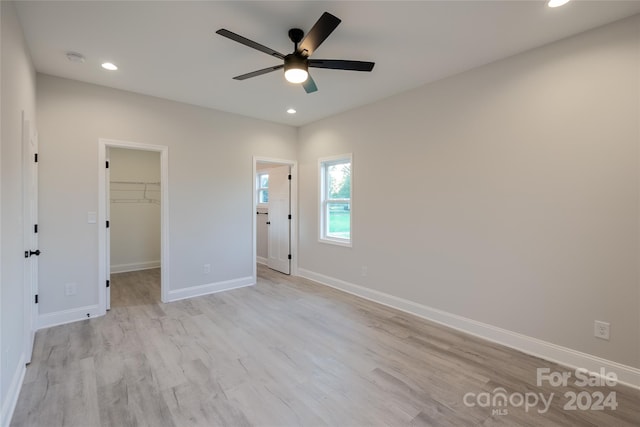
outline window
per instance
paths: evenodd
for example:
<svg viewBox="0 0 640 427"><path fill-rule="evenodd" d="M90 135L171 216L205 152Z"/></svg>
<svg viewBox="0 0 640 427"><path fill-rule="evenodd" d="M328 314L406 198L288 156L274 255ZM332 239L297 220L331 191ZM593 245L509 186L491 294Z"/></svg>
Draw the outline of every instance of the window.
<svg viewBox="0 0 640 427"><path fill-rule="evenodd" d="M319 160L320 181L320 241L342 245L351 246L351 230L352 222L351 218L352 176L352 154L348 154Z"/></svg>
<svg viewBox="0 0 640 427"><path fill-rule="evenodd" d="M256 187L257 205L264 205L268 203L268 189L269 177L268 173L262 173L258 172L256 179Z"/></svg>

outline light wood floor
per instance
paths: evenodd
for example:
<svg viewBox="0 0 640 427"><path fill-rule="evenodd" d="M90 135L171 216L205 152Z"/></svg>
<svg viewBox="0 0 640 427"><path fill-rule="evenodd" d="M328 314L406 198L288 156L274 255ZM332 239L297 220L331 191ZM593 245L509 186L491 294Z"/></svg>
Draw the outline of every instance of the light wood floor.
<svg viewBox="0 0 640 427"><path fill-rule="evenodd" d="M161 305L158 270L114 275L112 282L112 310L104 317L38 331L33 355L11 425L18 426L279 426L392 426L415 425L448 426L479 425L526 426L577 425L609 426L640 425L640 391L619 386L582 389L590 393L615 391L618 404L616 411L563 411L564 393L581 389L536 387L536 367L546 367L559 372L569 370L302 279L282 275L260 266L257 286ZM542 404L526 412L522 407L507 406L508 415L492 414L492 407L467 407L464 402L465 393L489 393L501 386L509 393L539 393L556 395L548 412L539 415Z"/></svg>

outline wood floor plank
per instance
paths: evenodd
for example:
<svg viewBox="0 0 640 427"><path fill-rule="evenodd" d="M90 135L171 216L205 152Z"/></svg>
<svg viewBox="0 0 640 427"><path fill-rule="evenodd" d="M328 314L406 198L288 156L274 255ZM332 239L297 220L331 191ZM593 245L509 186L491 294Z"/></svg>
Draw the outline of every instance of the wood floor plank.
<svg viewBox="0 0 640 427"><path fill-rule="evenodd" d="M640 391L621 386L592 388L536 386L536 368L545 367L557 372L572 371L563 367L300 278L292 277L258 266L258 285L167 304L160 303L159 269L112 275L112 310L105 316L37 332L33 356L11 424L12 427L103 426L347 426L640 426ZM468 404L464 396L492 395L498 389L510 394L541 393L556 396L544 413L541 405L526 409L521 406L492 407ZM597 392L617 394L617 410L566 410L564 393Z"/></svg>

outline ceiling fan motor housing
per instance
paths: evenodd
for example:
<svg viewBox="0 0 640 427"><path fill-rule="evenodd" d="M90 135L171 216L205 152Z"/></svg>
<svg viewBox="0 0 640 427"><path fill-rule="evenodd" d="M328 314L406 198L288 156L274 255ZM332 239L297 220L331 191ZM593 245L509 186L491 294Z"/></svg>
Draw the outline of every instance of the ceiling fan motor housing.
<svg viewBox="0 0 640 427"><path fill-rule="evenodd" d="M302 55L295 53L286 55L284 59L285 63L284 67L285 71L292 69L302 69L308 72L308 62L307 58Z"/></svg>

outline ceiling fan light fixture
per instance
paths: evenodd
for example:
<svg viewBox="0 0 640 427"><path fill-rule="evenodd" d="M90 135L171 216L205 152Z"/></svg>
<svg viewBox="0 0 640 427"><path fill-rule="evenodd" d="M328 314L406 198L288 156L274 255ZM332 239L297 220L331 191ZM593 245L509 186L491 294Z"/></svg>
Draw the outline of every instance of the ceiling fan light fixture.
<svg viewBox="0 0 640 427"><path fill-rule="evenodd" d="M308 76L308 66L306 58L292 54L285 56L284 74L286 80L292 83L301 83L307 80Z"/></svg>
<svg viewBox="0 0 640 427"><path fill-rule="evenodd" d="M285 76L286 80L292 83L301 83L307 80L308 76L308 72L306 70L302 69L295 68L291 68L291 69L285 71Z"/></svg>

